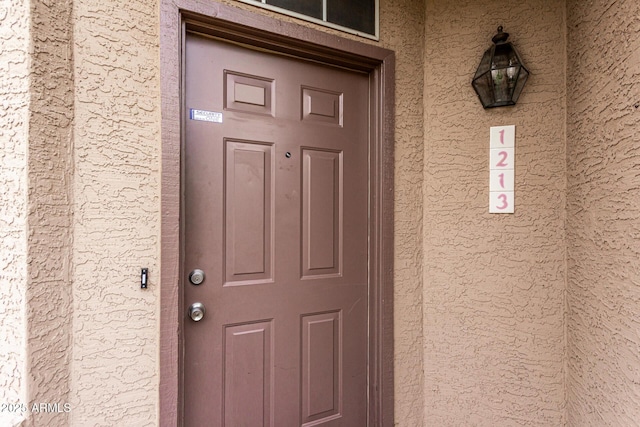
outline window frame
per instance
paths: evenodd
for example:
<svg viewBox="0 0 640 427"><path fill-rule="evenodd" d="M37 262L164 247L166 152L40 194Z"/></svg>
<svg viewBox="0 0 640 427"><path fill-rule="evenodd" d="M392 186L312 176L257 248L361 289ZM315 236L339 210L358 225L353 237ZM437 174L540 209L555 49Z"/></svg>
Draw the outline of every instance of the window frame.
<svg viewBox="0 0 640 427"><path fill-rule="evenodd" d="M322 0L323 4L323 19L320 19L309 16L293 11L266 3L267 0L237 0L237 1L289 16L324 26L372 40L379 41L379 0L375 0L375 10L374 14L375 26L375 34L371 34L360 31L329 22L327 20L327 0Z"/></svg>

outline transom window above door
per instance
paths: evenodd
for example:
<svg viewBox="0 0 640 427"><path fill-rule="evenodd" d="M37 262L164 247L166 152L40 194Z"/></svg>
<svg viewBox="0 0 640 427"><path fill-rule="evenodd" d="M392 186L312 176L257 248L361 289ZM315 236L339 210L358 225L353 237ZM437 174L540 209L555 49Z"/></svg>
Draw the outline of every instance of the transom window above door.
<svg viewBox="0 0 640 427"><path fill-rule="evenodd" d="M239 0L239 1L292 16L371 39L378 40L379 14L379 0Z"/></svg>

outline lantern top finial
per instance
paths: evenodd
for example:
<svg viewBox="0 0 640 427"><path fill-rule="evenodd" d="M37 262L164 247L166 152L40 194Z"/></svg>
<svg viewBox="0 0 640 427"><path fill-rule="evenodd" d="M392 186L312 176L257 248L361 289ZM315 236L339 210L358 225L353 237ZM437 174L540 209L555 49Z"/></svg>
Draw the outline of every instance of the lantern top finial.
<svg viewBox="0 0 640 427"><path fill-rule="evenodd" d="M494 37L493 35L492 41L496 44L504 43L508 39L509 35L508 33L503 32L503 28L504 27L500 26L497 29L497 33Z"/></svg>

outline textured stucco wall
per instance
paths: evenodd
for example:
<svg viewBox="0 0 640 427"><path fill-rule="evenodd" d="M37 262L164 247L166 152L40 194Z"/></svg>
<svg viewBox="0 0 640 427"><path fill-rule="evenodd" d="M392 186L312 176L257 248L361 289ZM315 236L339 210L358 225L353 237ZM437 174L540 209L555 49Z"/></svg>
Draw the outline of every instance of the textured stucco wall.
<svg viewBox="0 0 640 427"><path fill-rule="evenodd" d="M564 1L426 0L424 211L424 412L424 426L561 426L564 421L564 340L565 241L564 224L565 200L565 40ZM503 25L532 74L516 107L483 110L470 84L483 52L488 48L498 25ZM489 158L489 126L516 124L515 215L488 214Z"/></svg>
<svg viewBox="0 0 640 427"><path fill-rule="evenodd" d="M425 14L423 1L407 0L381 1L381 45L396 52L395 155L395 223L394 292L395 414L396 426L420 426L423 415L422 300L422 218L423 200L421 195L423 166L423 106L424 28Z"/></svg>
<svg viewBox="0 0 640 427"><path fill-rule="evenodd" d="M73 316L72 403L71 424L75 426L148 426L157 424L158 378L159 247L160 241L160 179L159 8L155 0L75 0L73 11L74 33L75 118L74 133L74 234L73 255L74 271ZM147 290L140 290L140 267L149 267L151 284Z"/></svg>
<svg viewBox="0 0 640 427"><path fill-rule="evenodd" d="M71 289L69 276L71 239L70 210L72 97L70 1L60 1L50 4L34 0L30 2L6 1L0 7L2 51L2 108L0 128L2 135L2 156L0 220L2 271L0 320L2 345L0 376L1 404L19 406L3 406L0 421L2 425L17 425L18 419L25 419L23 426L37 425L58 426L68 425L67 413L33 411L32 404L68 404L68 383L70 364L70 311Z"/></svg>
<svg viewBox="0 0 640 427"><path fill-rule="evenodd" d="M30 410L33 404L47 403L63 405L69 403L69 379L71 355L71 237L72 133L73 105L71 0L58 0L54 2L31 0L30 105L28 161L28 252L27 316L27 346L29 425L64 426L69 425L68 412Z"/></svg>
<svg viewBox="0 0 640 427"><path fill-rule="evenodd" d="M572 0L568 2L568 104L567 134L568 192L567 200L568 288L568 426L636 426L640 421L640 86L640 3L635 0L599 0L587 2Z"/></svg>
<svg viewBox="0 0 640 427"><path fill-rule="evenodd" d="M25 335L26 327L24 310L26 287L27 210L27 160L29 92L29 6L20 0L0 2L0 344L0 403L20 403L25 401L26 394ZM2 411L0 415L0 425L10 425L22 418L22 414Z"/></svg>

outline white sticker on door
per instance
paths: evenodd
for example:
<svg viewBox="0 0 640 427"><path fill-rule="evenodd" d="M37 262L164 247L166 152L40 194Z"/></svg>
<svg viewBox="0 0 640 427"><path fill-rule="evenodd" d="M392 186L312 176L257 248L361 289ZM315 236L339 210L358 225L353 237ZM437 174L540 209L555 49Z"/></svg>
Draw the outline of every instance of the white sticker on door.
<svg viewBox="0 0 640 427"><path fill-rule="evenodd" d="M221 112L217 112L209 111L204 110L190 109L190 120L204 121L218 123L222 123L223 119L223 116Z"/></svg>

